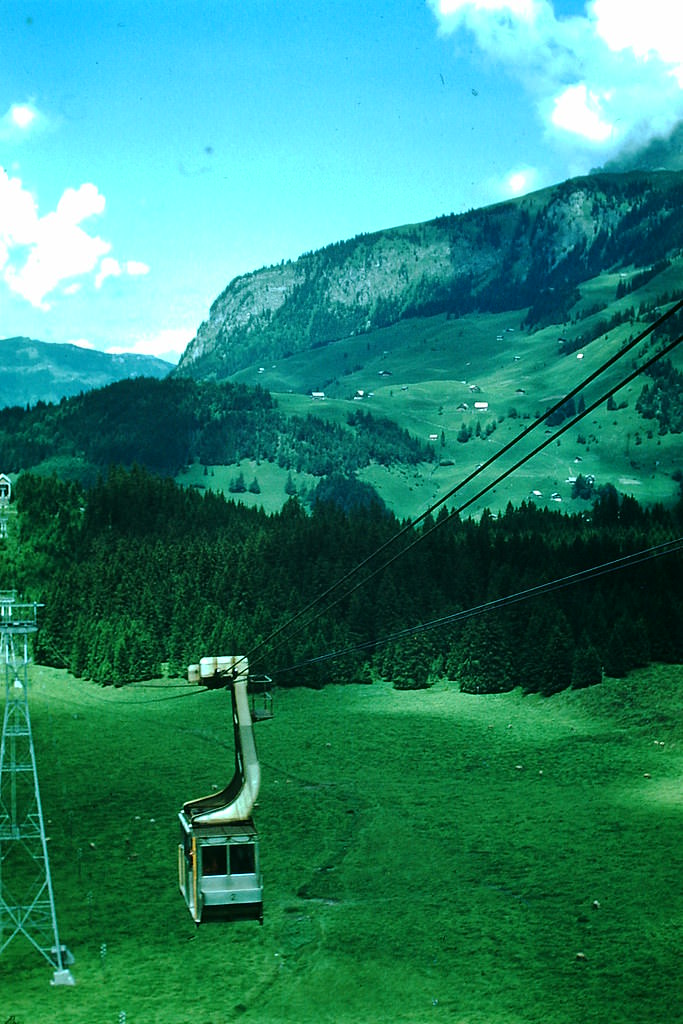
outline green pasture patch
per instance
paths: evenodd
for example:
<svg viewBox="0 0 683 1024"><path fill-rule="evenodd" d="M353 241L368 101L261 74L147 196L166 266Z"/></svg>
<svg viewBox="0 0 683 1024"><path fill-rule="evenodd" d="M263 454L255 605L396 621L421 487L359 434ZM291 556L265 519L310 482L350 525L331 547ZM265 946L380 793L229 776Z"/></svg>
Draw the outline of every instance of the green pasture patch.
<svg viewBox="0 0 683 1024"><path fill-rule="evenodd" d="M357 411L354 404L350 400L330 398L326 396L325 399L312 399L310 395L292 394L277 394L277 400L278 408L288 415L296 415L302 417L313 415L324 420L348 428L348 415Z"/></svg>
<svg viewBox="0 0 683 1024"><path fill-rule="evenodd" d="M256 726L263 781L257 810L265 888L265 923L207 924L195 929L176 883L177 813L183 802L225 784L234 767L229 702L225 692L200 694L178 679L105 690L56 670L33 669L30 702L61 937L75 955L75 988L50 988L51 971L38 954L18 941L9 946L0 962L0 1007L19 1024L115 1022L173 1024L188 1022L417 1022L440 1019L477 1024L674 1021L677 1013L683 900L680 893L683 748L680 667L657 666L585 691L569 691L547 700L514 693L481 697L460 694L443 683L425 692L397 692L388 685L335 687L333 665L324 691L277 690L274 719Z"/></svg>
<svg viewBox="0 0 683 1024"><path fill-rule="evenodd" d="M210 490L223 494L225 498L255 508L263 508L268 515L279 511L290 496L287 491L287 486L290 476L298 494L303 496L317 485L318 479L309 474L290 472L274 463L244 459L239 463L228 466L203 466L195 464L176 477L181 486L190 486L202 490ZM236 492L230 491L241 474L247 490ZM249 490L255 480L258 484L259 491Z"/></svg>
<svg viewBox="0 0 683 1024"><path fill-rule="evenodd" d="M643 325L625 323L568 356L560 354L558 343L565 330L554 325L532 334L506 328L511 317L500 316L494 329L491 317L470 316L453 322L441 317L401 325L407 337L410 324L417 340L411 347L397 349L391 377L385 377L361 405L374 415L388 417L423 442L433 444L437 465L425 463L419 468L369 466L358 474L376 487L384 500L400 516L417 514L445 492L434 486L446 477L455 486L514 439L540 415L599 368ZM627 367L618 363L576 396L575 407L581 399L586 406L603 397L598 407L471 507L476 515L485 507L503 511L508 501L534 500L536 504L575 510L584 506L571 498L573 480L580 474L593 476L598 487L609 483L643 503L676 501L678 490L673 474L680 469L680 435L659 435L657 421L645 421L634 408L647 377L641 376L622 389L616 389L625 372L633 368L630 360ZM495 467L498 476L545 440L549 430L540 426ZM328 400L310 403L310 413L342 421L356 403ZM451 362L439 366L440 377L433 375L426 354L438 346L450 348ZM598 314L570 326L570 336L590 330ZM458 439L463 423L474 435L464 444ZM420 345L419 334L429 324L428 343ZM607 397L613 388L615 409L607 410ZM475 494L486 481L481 479L468 494ZM476 401L487 402L486 410L476 411ZM288 406L297 401L296 396L285 396ZM640 360L646 355L641 345L636 351ZM594 287L607 287L597 278Z"/></svg>
<svg viewBox="0 0 683 1024"><path fill-rule="evenodd" d="M449 318L445 315L404 320L382 330L346 338L270 366L243 371L238 377L271 388L283 413L314 416L346 427L349 415L359 409L389 419L435 450L436 463L412 467L368 466L359 472L360 478L376 487L383 500L400 517L417 515L445 493L435 486L445 479L455 486L617 353L623 345L647 327L648 320L623 321L591 341L613 316L659 301L665 284L673 295L680 286L680 259L664 272L616 301L619 282L631 280L643 267L604 273L580 286L581 295L566 324L551 324L529 333L521 327L527 310ZM468 506L476 516L486 507L499 512L524 500L572 511L585 507L570 497L576 475L593 476L597 487L608 484L646 504L676 502L680 490L673 475L681 470L680 435L660 434L657 420L643 420L634 407L647 378L644 374L617 391L623 377L653 352L648 340L578 393L574 401L588 406L601 398L597 408L481 499ZM259 471L263 506L270 511L281 507L287 496L276 472L264 488ZM516 447L496 469L498 475L543 441L547 430L540 426L522 447ZM583 336L585 344L563 355L562 339L575 343ZM316 483L292 475L300 494ZM465 443L458 439L463 425L474 435ZM682 366L683 348L670 356L676 366ZM325 400L312 400L311 390L325 391ZM249 494L234 498L253 504L259 501ZM477 411L474 402L486 402L487 408ZM606 409L611 392L616 409ZM479 480L466 499L486 482Z"/></svg>

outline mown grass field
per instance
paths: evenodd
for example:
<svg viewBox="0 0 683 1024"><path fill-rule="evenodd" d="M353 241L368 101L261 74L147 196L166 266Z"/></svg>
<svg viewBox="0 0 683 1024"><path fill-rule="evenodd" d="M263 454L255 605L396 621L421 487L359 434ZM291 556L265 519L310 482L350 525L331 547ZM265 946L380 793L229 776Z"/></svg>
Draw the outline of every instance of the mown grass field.
<svg viewBox="0 0 683 1024"><path fill-rule="evenodd" d="M257 812L265 885L265 922L194 926L176 887L177 812L183 802L227 781L233 758L227 694L221 692L171 699L186 692L163 683L114 691L36 666L32 671L31 711L61 935L75 956L75 988L50 988L50 966L17 939L0 958L0 1020L21 1024L119 1024L197 1024L243 1022L331 1022L499 1024L679 1021L683 917L682 868L683 780L682 668L667 665L546 700L513 694L472 698L441 684L426 692L398 692L385 685L277 692L274 719L256 726L264 780Z"/></svg>

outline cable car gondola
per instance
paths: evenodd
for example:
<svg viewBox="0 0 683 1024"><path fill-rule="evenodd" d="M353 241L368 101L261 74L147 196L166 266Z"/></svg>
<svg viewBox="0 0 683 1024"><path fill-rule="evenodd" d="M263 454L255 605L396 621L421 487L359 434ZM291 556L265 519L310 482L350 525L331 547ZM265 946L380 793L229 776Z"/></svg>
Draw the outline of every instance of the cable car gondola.
<svg viewBox="0 0 683 1024"><path fill-rule="evenodd" d="M231 695L235 749L235 771L229 784L221 791L185 803L179 813L181 840L178 851L179 886L196 925L209 920L256 919L263 923L263 889L259 857L258 832L251 816L260 788L260 769L255 743L248 693L248 662L244 656L203 657L199 664L188 667L188 679L210 688L227 687Z"/></svg>

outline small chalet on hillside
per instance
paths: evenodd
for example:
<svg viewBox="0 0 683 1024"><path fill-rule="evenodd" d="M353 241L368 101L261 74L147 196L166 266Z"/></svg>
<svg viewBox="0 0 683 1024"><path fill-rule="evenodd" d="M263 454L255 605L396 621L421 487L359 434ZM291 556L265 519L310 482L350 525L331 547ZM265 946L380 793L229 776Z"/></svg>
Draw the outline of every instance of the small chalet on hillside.
<svg viewBox="0 0 683 1024"><path fill-rule="evenodd" d="M11 491L12 487L10 478L4 474L0 473L0 504L9 504L11 497Z"/></svg>

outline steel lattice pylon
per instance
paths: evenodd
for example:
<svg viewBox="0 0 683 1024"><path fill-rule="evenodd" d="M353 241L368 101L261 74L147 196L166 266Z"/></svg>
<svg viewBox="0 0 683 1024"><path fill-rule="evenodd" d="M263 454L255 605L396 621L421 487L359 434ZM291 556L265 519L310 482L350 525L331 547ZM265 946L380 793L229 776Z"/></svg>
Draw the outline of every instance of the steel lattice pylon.
<svg viewBox="0 0 683 1024"><path fill-rule="evenodd" d="M0 754L0 956L15 938L23 935L54 969L52 985L74 985L69 967L73 960L67 948L60 944L40 797L37 767L31 729L28 699L29 637L36 629L37 604L17 604L15 592L0 592L0 658L5 666L5 706Z"/></svg>

